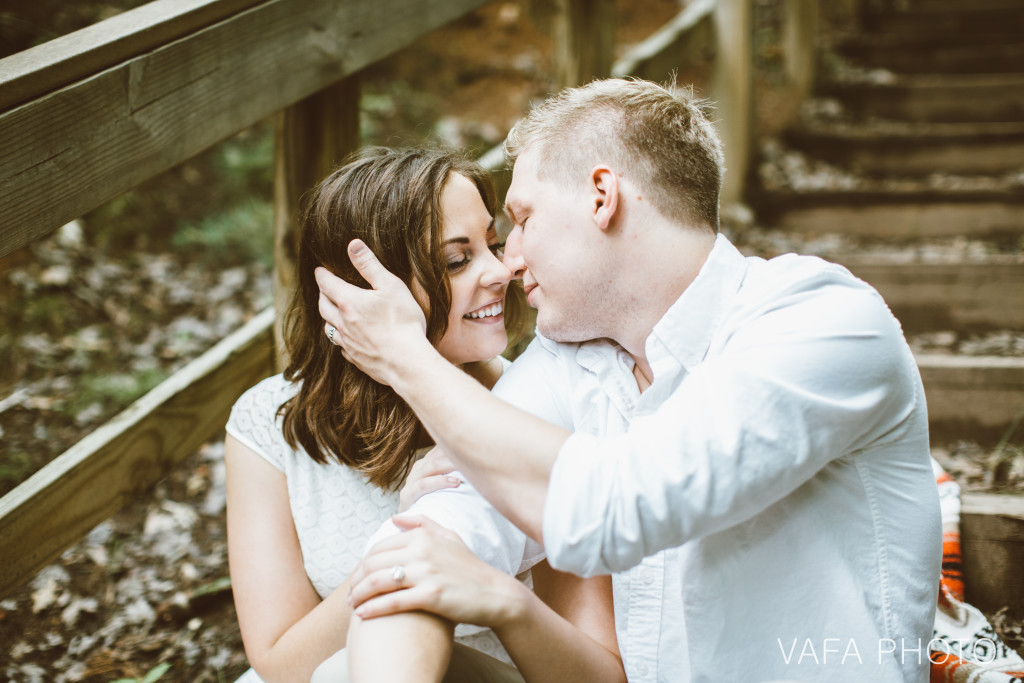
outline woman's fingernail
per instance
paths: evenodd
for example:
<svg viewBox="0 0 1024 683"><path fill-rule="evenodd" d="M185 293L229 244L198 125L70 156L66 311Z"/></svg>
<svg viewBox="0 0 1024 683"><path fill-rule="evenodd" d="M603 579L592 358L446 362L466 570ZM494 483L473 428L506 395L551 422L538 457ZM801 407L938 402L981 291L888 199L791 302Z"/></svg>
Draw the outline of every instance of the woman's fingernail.
<svg viewBox="0 0 1024 683"><path fill-rule="evenodd" d="M362 242L353 240L350 244L349 250L352 255L357 255L362 253L365 248L365 244Z"/></svg>
<svg viewBox="0 0 1024 683"><path fill-rule="evenodd" d="M448 476L447 479L450 484L454 487L457 487L461 482L461 480L457 477L452 476Z"/></svg>

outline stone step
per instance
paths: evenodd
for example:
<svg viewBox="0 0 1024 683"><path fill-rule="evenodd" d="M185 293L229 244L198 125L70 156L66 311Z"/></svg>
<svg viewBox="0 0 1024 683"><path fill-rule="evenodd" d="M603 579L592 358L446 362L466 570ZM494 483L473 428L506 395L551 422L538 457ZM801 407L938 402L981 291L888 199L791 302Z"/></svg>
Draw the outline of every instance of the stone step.
<svg viewBox="0 0 1024 683"><path fill-rule="evenodd" d="M938 262L887 262L855 255L836 255L828 258L845 266L854 274L877 289L908 333L944 330L967 332L1000 329L1024 330L1024 255L994 255L978 261L946 263Z"/></svg>
<svg viewBox="0 0 1024 683"><path fill-rule="evenodd" d="M955 7L930 7L923 5L907 9L894 9L865 12L863 16L863 29L870 33L907 34L943 38L965 33L986 33L996 36L1012 36L1024 32L1024 8L1019 4L1007 6L980 6L970 2L965 2Z"/></svg>
<svg viewBox="0 0 1024 683"><path fill-rule="evenodd" d="M968 34L936 42L925 36L895 34L866 34L845 41L834 47L836 52L844 58L866 67L874 69L880 68L899 73L1004 73L1020 71L1024 62L1024 41L1018 36L1002 39L993 39L992 35L978 34Z"/></svg>
<svg viewBox="0 0 1024 683"><path fill-rule="evenodd" d="M869 80L823 83L818 89L818 94L838 99L848 111L864 117L876 117L909 121L950 122L990 121L1013 122L1024 122L1024 73L1017 72L1006 74L980 74L905 75L887 74Z"/></svg>
<svg viewBox="0 0 1024 683"><path fill-rule="evenodd" d="M959 174L996 174L1024 168L1024 122L948 123L913 123L880 121L869 123L837 123L813 124L788 131L784 137L788 145L816 158L860 172L901 175L926 175L936 172Z"/></svg>
<svg viewBox="0 0 1024 683"><path fill-rule="evenodd" d="M810 235L837 233L859 238L912 239L968 236L1019 239L1024 230L1024 192L1007 190L963 191L936 188L901 191L855 190L835 190L815 192L798 192L790 190L754 191L750 199L763 226Z"/></svg>
<svg viewBox="0 0 1024 683"><path fill-rule="evenodd" d="M969 356L942 354L917 354L916 358L926 393L930 428L933 440L964 438L989 443L997 441L1018 418L1024 405L1024 357Z"/></svg>

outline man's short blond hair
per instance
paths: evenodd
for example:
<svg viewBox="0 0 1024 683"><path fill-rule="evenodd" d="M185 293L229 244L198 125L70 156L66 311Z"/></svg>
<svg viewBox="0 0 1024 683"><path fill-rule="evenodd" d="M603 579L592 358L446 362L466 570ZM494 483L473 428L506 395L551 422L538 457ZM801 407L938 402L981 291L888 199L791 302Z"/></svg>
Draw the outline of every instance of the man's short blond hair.
<svg viewBox="0 0 1024 683"><path fill-rule="evenodd" d="M595 165L605 163L629 177L647 194L653 206L669 219L688 225L703 225L717 231L719 200L724 164L721 142L715 129L705 112L705 104L694 98L691 90L635 79L605 79L566 90L538 105L512 128L505 143L505 155L511 165L524 150L535 147L540 151L540 178L554 180L567 189L578 188Z"/></svg>

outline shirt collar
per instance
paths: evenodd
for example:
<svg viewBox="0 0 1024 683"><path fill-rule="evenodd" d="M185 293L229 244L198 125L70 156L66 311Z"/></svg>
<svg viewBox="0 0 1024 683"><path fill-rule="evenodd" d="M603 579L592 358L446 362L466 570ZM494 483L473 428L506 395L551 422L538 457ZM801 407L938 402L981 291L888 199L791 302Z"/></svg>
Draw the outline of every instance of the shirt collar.
<svg viewBox="0 0 1024 683"><path fill-rule="evenodd" d="M719 234L712 249L697 276L654 327L646 343L647 358L653 365L667 351L680 364L689 370L701 362L707 353L714 332L727 312L729 302L738 290L747 270L746 259L724 235ZM577 344L576 363L600 376L606 376L615 362L625 368L628 354L616 344L605 338Z"/></svg>
<svg viewBox="0 0 1024 683"><path fill-rule="evenodd" d="M729 310L729 303L736 294L745 275L747 267L746 259L724 235L719 234L712 249L697 276L654 327L646 343L647 361L653 362L658 353L657 346L662 346L682 365L689 370L701 362L708 351L713 334Z"/></svg>

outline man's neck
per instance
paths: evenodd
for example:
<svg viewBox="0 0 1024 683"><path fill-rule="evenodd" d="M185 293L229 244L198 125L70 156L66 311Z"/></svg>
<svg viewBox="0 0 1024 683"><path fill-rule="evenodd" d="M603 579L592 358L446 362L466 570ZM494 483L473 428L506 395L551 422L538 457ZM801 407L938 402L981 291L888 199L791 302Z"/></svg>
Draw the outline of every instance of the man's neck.
<svg viewBox="0 0 1024 683"><path fill-rule="evenodd" d="M661 231L664 240L646 250L638 261L629 265L627 272L633 274L632 281L625 283L620 291L634 292L631 302L624 302L619 311L630 311L630 315L622 320L623 326L613 338L631 355L635 364L634 374L642 391L654 380L646 355L646 342L654 328L696 278L714 246L716 238L715 233L671 226L672 231Z"/></svg>

